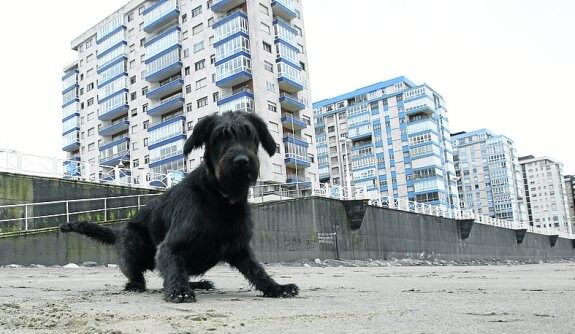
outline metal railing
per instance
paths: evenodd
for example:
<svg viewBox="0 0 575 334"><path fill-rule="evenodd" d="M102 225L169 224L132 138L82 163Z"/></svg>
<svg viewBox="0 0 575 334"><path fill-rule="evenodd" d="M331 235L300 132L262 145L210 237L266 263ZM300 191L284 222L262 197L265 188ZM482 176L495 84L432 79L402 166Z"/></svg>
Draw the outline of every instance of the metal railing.
<svg viewBox="0 0 575 334"><path fill-rule="evenodd" d="M368 205L427 215L452 219L473 219L476 223L514 230L519 229L525 229L531 233L546 235L558 235L563 238L570 239L575 239L575 234L570 233L552 228L538 228L522 222L509 221L478 215L470 210L453 209L445 206L420 203L401 198L396 198L385 196L375 196L364 187L353 186L349 187L325 184L317 184L306 182L296 182L285 184L272 184L258 185L250 188L248 199L250 203L263 203L267 202L293 199L312 196L345 200L366 200ZM142 207L158 194L137 195L88 199L83 199L37 203L5 205L0 207L0 233L27 231L53 227L65 222L86 221L105 222L126 220L130 218Z"/></svg>
<svg viewBox="0 0 575 334"><path fill-rule="evenodd" d="M36 230L56 227L63 223L67 223L81 221L106 222L127 220L133 216L139 209L147 204L153 198L160 194L145 194L139 195L86 199L8 205L0 206L0 233L18 232Z"/></svg>

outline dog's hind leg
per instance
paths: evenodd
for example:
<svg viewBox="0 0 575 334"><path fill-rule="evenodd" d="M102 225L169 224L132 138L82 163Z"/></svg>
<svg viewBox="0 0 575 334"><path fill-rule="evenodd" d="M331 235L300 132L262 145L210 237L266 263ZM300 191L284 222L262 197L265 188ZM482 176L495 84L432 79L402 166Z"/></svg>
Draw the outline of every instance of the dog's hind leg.
<svg viewBox="0 0 575 334"><path fill-rule="evenodd" d="M229 264L237 268L256 289L263 292L264 296L269 297L292 297L298 295L300 289L294 284L290 284L282 285L277 283L269 276L261 265L255 258L255 256L250 248L244 248L237 252L228 259Z"/></svg>
<svg viewBox="0 0 575 334"><path fill-rule="evenodd" d="M175 254L170 246L163 243L158 247L156 258L157 267L164 281L164 297L166 301L175 303L192 302L196 300L195 295L188 280L189 276L186 270L182 257Z"/></svg>
<svg viewBox="0 0 575 334"><path fill-rule="evenodd" d="M120 259L120 268L123 274L129 279L124 289L127 291L142 292L146 290L146 284L144 276L145 271L154 269L154 257L156 250L155 246L146 231L140 224L134 223L128 223L117 245L118 251L118 255Z"/></svg>

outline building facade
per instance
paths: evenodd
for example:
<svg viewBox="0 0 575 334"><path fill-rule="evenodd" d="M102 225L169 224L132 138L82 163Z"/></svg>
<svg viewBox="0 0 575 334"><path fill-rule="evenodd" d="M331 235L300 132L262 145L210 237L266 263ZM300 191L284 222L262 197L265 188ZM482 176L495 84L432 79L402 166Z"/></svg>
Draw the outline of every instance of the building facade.
<svg viewBox="0 0 575 334"><path fill-rule="evenodd" d="M319 174L320 182L365 187L372 197L385 196L407 199L450 207L458 207L458 197L452 147L448 123L447 112L443 98L427 85L417 85L404 77L398 77L331 98L313 103Z"/></svg>
<svg viewBox="0 0 575 334"><path fill-rule="evenodd" d="M529 224L536 227L557 229L563 231L572 233L568 210L567 193L565 187L563 171L563 165L549 157L535 157L531 155L518 158L522 170Z"/></svg>
<svg viewBox="0 0 575 334"><path fill-rule="evenodd" d="M575 175L565 175L564 180L568 206L571 226L571 231L575 231Z"/></svg>
<svg viewBox="0 0 575 334"><path fill-rule="evenodd" d="M458 189L461 206L466 209L470 209L478 214L506 220L528 222L521 168L519 164L517 152L513 141L505 136L496 134L486 129L482 129L471 132L461 132L452 135L455 169L458 180Z"/></svg>
<svg viewBox="0 0 575 334"><path fill-rule="evenodd" d="M236 110L255 113L264 119L278 145L277 154L270 158L261 151L260 182L301 184L317 180L316 153L313 145L314 131L311 125L312 114L308 84L306 48L300 0L169 0L151 1L133 0L72 41L72 49L78 53L78 59L64 68L63 85L63 150L68 152L68 159L104 166L123 166L163 174L170 171L190 171L201 162L203 152L197 150L185 158L182 153L183 145L198 120L213 113ZM102 172L77 170L77 174Z"/></svg>

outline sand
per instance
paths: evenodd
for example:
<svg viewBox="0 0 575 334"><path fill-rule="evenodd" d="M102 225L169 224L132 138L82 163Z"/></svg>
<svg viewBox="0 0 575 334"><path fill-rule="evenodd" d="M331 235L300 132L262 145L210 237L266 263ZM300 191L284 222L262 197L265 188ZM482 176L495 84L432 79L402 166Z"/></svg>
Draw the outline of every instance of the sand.
<svg viewBox="0 0 575 334"><path fill-rule="evenodd" d="M147 275L149 291L144 293L121 292L125 279L118 269L104 266L67 268L59 267L35 267L0 268L0 333L527 333L575 333L575 262L537 264L492 265L403 266L379 263L375 266L351 267L335 267L266 265L267 270L281 283L297 283L301 290L300 297L284 299L263 298L234 270L222 264L213 269L204 277L215 282L216 290L197 293L197 303L173 305L162 300L160 277L155 272Z"/></svg>

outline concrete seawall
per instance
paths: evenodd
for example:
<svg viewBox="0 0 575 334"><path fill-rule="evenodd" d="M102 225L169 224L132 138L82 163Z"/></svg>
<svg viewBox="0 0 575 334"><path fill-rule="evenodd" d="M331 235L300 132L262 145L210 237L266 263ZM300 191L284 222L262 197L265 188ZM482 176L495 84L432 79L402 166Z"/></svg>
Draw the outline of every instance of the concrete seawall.
<svg viewBox="0 0 575 334"><path fill-rule="evenodd" d="M462 261L473 260L545 260L575 258L575 243L571 240L529 233L519 243L515 231L481 224L472 224L468 237L462 230L462 222L455 220L363 205L357 201L353 203L338 200L313 197L252 205L252 210L255 226L254 237L252 243L259 259L264 262L277 262L316 258L373 259L408 258L436 259ZM112 249L75 234L64 234L55 231L0 239L0 265L14 263L25 265L34 263L48 265L72 262L95 261L99 263L116 263L115 255Z"/></svg>

